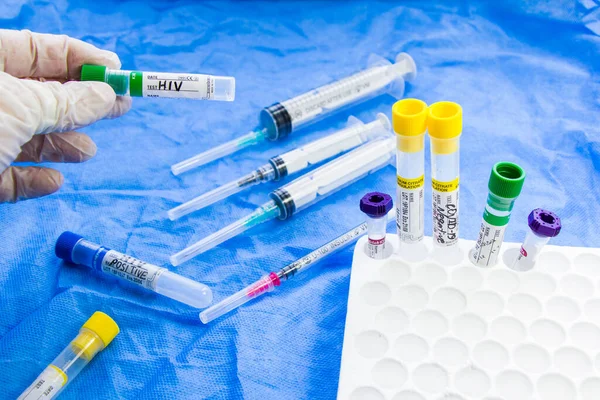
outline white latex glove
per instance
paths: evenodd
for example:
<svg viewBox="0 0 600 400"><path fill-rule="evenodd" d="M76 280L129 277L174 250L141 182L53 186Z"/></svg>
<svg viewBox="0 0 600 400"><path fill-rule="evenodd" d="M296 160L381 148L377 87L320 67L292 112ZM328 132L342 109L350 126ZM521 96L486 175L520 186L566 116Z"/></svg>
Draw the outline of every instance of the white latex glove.
<svg viewBox="0 0 600 400"><path fill-rule="evenodd" d="M64 179L60 172L50 168L10 166L12 162L84 162L96 154L96 145L88 136L73 131L101 119L118 117L128 111L131 105L131 99L127 97L117 97L110 86L101 82L76 82L80 77L82 63L105 65L111 68L120 68L121 64L116 54L102 50L84 42L62 35L50 35L0 29L0 202L10 202L43 196L55 192L62 184Z"/></svg>

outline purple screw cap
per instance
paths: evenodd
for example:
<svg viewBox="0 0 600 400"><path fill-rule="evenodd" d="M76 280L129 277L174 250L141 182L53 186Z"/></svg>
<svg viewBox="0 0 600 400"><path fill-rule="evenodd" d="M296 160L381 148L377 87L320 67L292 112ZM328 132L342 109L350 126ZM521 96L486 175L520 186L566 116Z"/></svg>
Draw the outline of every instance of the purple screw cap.
<svg viewBox="0 0 600 400"><path fill-rule="evenodd" d="M541 236L552 237L557 236L560 232L562 226L560 218L557 215L550 211L539 208L532 210L528 217L528 224L531 230Z"/></svg>
<svg viewBox="0 0 600 400"><path fill-rule="evenodd" d="M391 196L385 193L379 192L370 192L363 196L360 202L360 210L365 213L371 217L383 217L391 210L393 206L393 202Z"/></svg>

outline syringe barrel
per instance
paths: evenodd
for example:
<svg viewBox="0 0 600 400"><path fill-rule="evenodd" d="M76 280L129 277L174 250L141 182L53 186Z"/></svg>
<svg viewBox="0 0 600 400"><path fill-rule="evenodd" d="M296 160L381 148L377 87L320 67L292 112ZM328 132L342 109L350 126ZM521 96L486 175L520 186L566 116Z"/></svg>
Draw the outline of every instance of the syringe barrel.
<svg viewBox="0 0 600 400"><path fill-rule="evenodd" d="M516 164L507 162L498 162L492 169L488 186L489 191L487 201L479 234L475 247L469 252L469 258L474 265L485 267L490 267L496 265L500 251L504 236L506 227L509 221L514 204L521 191L525 177L525 173L523 169Z"/></svg>
<svg viewBox="0 0 600 400"><path fill-rule="evenodd" d="M148 263L127 255L91 242L72 232L64 232L57 240L55 250L58 257L72 263L82 265L113 276L197 308L207 307L212 301L212 292L206 285L173 273L164 268Z"/></svg>
<svg viewBox="0 0 600 400"><path fill-rule="evenodd" d="M280 209L279 219L285 219L289 217L295 212L300 211L336 192L369 174L387 165L394 159L395 147L395 137L376 139L350 152L287 184L271 193L271 197Z"/></svg>
<svg viewBox="0 0 600 400"><path fill-rule="evenodd" d="M235 78L226 76L218 76L201 74L183 73L150 72L110 69L103 66L93 65L82 65L81 81L100 81L109 84L117 95L137 97L172 98L183 98L203 100L233 101L235 97Z"/></svg>
<svg viewBox="0 0 600 400"><path fill-rule="evenodd" d="M396 58L395 64L388 62L379 64L345 78L280 103L276 103L262 110L260 117L261 125L267 129L267 137L271 140L277 140L288 135L298 128L314 123L325 117L346 107L374 97L387 91L392 91L398 96L402 95L404 88L404 81L413 79L416 74L416 66L413 59L407 53L400 53ZM393 87L401 87L397 90L392 90Z"/></svg>
<svg viewBox="0 0 600 400"><path fill-rule="evenodd" d="M119 332L119 327L109 316L101 312L96 312L81 328L78 335L70 343L17 399L20 400L35 400L56 398L64 389L83 369L96 355L106 347Z"/></svg>
<svg viewBox="0 0 600 400"><path fill-rule="evenodd" d="M293 150L272 158L270 162L278 171L278 179L285 176L302 170L308 167L319 163L357 147L375 138L389 133L391 125L388 118L384 114L379 113L374 121L365 124L356 118L351 117L347 127L323 138L312 142Z"/></svg>

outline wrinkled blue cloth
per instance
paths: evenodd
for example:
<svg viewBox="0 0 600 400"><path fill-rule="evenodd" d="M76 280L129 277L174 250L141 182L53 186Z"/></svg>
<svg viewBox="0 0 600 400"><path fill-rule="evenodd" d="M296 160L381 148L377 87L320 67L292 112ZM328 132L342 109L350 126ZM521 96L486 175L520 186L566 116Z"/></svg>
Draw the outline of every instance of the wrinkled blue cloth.
<svg viewBox="0 0 600 400"><path fill-rule="evenodd" d="M0 3L0 27L70 35L118 53L125 69L197 72L236 76L238 93L233 103L137 98L131 112L118 120L104 121L83 130L98 143L98 156L82 165L57 165L67 178L60 192L42 199L0 206L2 255L0 262L0 398L15 398L72 339L83 322L97 309L110 314L121 326L121 334L68 387L61 398L181 399L198 398L294 399L336 397L351 264L350 248L263 298L205 327L199 322L197 310L56 259L53 246L60 233L69 229L97 242L155 264L168 266L168 256L256 208L278 184L265 184L176 222L166 219L166 210L249 171L270 157L343 127L349 114L370 121L378 111L389 114L394 98L386 95L361 104L271 146L258 146L176 178L170 174L170 165L247 132L256 125L259 109L363 69L370 52L392 59L401 50L413 55L420 72L405 94L430 103L447 99L463 105L464 129L461 144L461 237L475 240L485 202L490 168L497 160L515 161L529 174L506 235L508 241L522 241L530 209L546 207L561 215L564 229L552 244L600 247L596 226L600 212L600 83L600 4L598 0L524 2L372 2L249 2L10 0ZM390 166L285 221L271 221L173 270L211 286L217 302L272 270L276 270L363 221L357 201L368 190L395 192L394 168ZM426 234L431 234L430 206L426 200Z"/></svg>

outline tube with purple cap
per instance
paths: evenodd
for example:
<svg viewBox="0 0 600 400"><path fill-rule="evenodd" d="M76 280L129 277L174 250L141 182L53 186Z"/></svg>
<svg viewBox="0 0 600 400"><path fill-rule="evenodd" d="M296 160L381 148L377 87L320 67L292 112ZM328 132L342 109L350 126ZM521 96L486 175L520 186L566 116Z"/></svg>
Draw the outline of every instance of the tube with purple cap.
<svg viewBox="0 0 600 400"><path fill-rule="evenodd" d="M553 212L539 208L532 210L528 217L528 225L530 230L527 234L516 259L509 267L514 270L519 271L526 271L533 268L540 253L544 246L548 243L551 238L556 236L560 233L562 226L560 218Z"/></svg>
<svg viewBox="0 0 600 400"><path fill-rule="evenodd" d="M390 195L379 192L370 192L361 198L360 203L360 210L367 215L368 236L368 240L366 248L368 257L375 259L382 259L388 257L390 252L386 252L386 227L387 223L386 216L393 206L393 201Z"/></svg>

